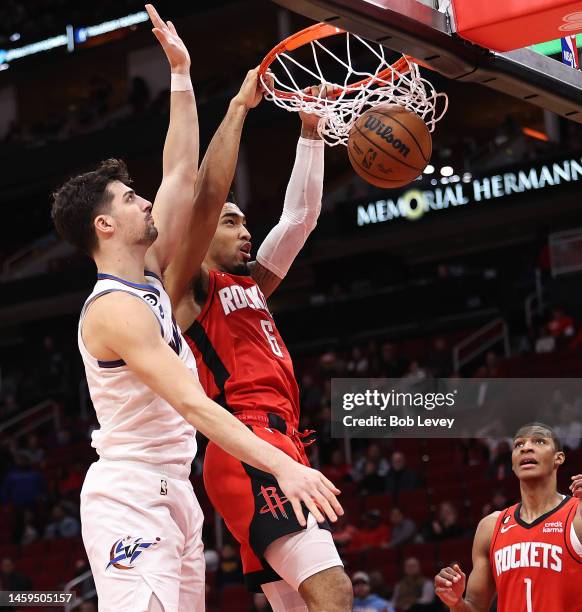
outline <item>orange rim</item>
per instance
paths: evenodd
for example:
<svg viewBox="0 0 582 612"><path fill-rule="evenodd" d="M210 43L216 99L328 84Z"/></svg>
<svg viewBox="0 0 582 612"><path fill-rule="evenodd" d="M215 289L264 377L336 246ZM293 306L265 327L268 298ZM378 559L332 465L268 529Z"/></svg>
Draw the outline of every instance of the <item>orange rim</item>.
<svg viewBox="0 0 582 612"><path fill-rule="evenodd" d="M259 66L259 76L263 78L267 71L279 54L297 49L311 42L347 32L342 29L326 23L317 23L290 36L274 47L265 57ZM404 75L410 72L409 62L421 63L410 56L403 56L393 64L379 73L376 77L369 77L345 87L336 87L331 92L327 92L327 97L337 97L344 92L350 93L361 89L366 85L384 80L388 80L394 71ZM288 92L273 88L271 93L278 98L289 99L300 97L300 93ZM316 98L306 94L302 97L309 101L316 100Z"/></svg>

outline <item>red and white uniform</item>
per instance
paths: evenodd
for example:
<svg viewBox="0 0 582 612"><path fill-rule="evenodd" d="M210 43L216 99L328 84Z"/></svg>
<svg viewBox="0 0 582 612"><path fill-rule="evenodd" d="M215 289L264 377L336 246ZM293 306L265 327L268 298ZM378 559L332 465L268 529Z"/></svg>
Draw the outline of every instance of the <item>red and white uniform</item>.
<svg viewBox="0 0 582 612"><path fill-rule="evenodd" d="M308 464L302 439L306 435L297 433L299 417L299 393L290 356L270 314L265 298L254 279L210 270L207 299L198 318L185 334L196 358L200 381L207 394L233 413L259 437L280 449L298 462ZM284 579L295 591L302 581L314 573L342 564L330 535L315 524L306 536L304 555L297 557L296 553L282 552L289 558L277 567L265 561L270 543L302 531L291 506L274 477L239 461L210 441L205 454L204 473L205 488L213 505L223 517L228 528L241 545L241 556L247 585L253 590L260 590L259 586ZM293 565L292 575L284 574Z"/></svg>
<svg viewBox="0 0 582 612"><path fill-rule="evenodd" d="M209 271L209 282L208 297L199 316L187 332L188 340L196 358L200 381L207 395L234 413L259 410L279 415L292 427L297 427L299 418L299 392L290 355L276 327L265 298L255 281L249 276L238 276L216 271Z"/></svg>
<svg viewBox="0 0 582 612"><path fill-rule="evenodd" d="M582 612L582 547L573 528L573 520L579 508L579 499L566 496L558 506L530 524L524 522L520 517L521 504L517 504L503 511L497 520L490 550L490 562L498 593L497 612Z"/></svg>

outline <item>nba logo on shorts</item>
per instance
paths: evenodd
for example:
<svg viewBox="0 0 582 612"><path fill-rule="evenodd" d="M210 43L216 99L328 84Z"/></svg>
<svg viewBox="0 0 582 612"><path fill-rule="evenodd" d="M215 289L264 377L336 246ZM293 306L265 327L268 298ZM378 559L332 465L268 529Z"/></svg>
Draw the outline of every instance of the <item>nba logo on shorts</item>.
<svg viewBox="0 0 582 612"><path fill-rule="evenodd" d="M160 487L160 495L167 495L167 481L163 479L159 482L161 482Z"/></svg>

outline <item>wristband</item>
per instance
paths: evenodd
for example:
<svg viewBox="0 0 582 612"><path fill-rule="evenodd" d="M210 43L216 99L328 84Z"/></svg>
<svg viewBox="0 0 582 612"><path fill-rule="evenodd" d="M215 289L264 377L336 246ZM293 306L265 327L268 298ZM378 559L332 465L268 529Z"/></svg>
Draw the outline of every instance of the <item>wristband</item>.
<svg viewBox="0 0 582 612"><path fill-rule="evenodd" d="M190 76L189 75L177 74L171 73L171 85L170 92L179 91L193 91L193 88Z"/></svg>

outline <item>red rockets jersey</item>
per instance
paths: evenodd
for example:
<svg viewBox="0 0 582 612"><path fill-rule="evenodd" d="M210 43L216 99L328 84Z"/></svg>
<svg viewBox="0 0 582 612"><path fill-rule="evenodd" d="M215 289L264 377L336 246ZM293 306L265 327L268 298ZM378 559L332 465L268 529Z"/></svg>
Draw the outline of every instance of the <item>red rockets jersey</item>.
<svg viewBox="0 0 582 612"><path fill-rule="evenodd" d="M297 429L299 417L299 392L290 355L276 327L265 298L255 281L249 276L238 276L216 271L209 271L209 281L208 296L199 316L185 334L196 358L200 381L208 396L233 412L256 410L278 414L290 425Z"/></svg>
<svg viewBox="0 0 582 612"><path fill-rule="evenodd" d="M497 520L490 550L490 562L498 593L497 612L582 612L582 548L573 530L572 523L579 506L579 499L567 496L558 506L529 525L520 519L520 503L503 511Z"/></svg>

